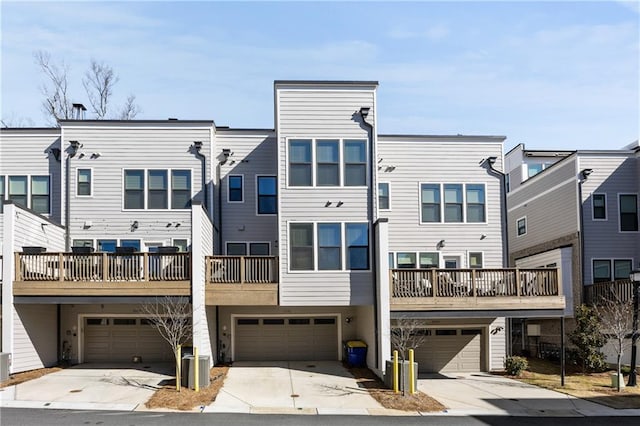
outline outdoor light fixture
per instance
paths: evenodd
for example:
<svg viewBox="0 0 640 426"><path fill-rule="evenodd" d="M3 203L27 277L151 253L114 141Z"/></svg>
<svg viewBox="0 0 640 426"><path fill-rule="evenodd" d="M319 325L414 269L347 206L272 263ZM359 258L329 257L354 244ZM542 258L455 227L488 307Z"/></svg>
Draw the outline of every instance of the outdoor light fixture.
<svg viewBox="0 0 640 426"><path fill-rule="evenodd" d="M631 370L628 381L628 386L637 386L637 361L638 329L639 304L640 294L640 270L633 270L630 274L630 279L633 286L633 329L632 336L631 359L630 366Z"/></svg>
<svg viewBox="0 0 640 426"><path fill-rule="evenodd" d="M591 173L592 175L593 169L583 169L580 173L582 177L582 179L586 180Z"/></svg>
<svg viewBox="0 0 640 426"><path fill-rule="evenodd" d="M443 239L439 241L436 246L438 249L446 247L445 246L445 240Z"/></svg>
<svg viewBox="0 0 640 426"><path fill-rule="evenodd" d="M132 221L134 222L131 224L131 232L135 231L139 227L139 223L136 219L136 221Z"/></svg>

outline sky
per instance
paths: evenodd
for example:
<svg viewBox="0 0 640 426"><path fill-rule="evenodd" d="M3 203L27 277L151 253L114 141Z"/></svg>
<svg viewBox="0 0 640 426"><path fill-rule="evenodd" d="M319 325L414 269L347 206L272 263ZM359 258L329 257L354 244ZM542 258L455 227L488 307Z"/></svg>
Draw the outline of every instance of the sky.
<svg viewBox="0 0 640 426"><path fill-rule="evenodd" d="M34 51L45 51L68 66L73 101L89 104L80 81L92 58L112 66L120 78L114 90L113 103L120 106L133 93L141 110L138 119L213 119L217 125L238 128L274 128L273 80L378 80L377 98L379 134L461 134L506 136L505 151L522 142L529 149L587 149L620 148L638 139L640 118L640 1L568 1L334 2L165 2L17 2L2 0L0 4L1 118L11 125L47 126L51 124L41 109L44 77L34 60Z"/></svg>

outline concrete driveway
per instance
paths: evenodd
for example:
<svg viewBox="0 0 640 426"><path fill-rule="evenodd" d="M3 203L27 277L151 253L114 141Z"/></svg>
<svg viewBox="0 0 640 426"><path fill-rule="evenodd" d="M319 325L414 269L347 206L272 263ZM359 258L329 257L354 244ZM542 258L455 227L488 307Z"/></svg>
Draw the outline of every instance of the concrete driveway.
<svg viewBox="0 0 640 426"><path fill-rule="evenodd" d="M280 413L329 414L370 414L370 409L378 409L382 406L370 396L366 390L359 388L355 378L338 362L328 361L282 362L234 362L227 375L224 385L213 404L205 408L204 412Z"/></svg>
<svg viewBox="0 0 640 426"><path fill-rule="evenodd" d="M173 365L165 363L159 364L142 363L144 364L83 364L69 368L20 384L6 388L0 394L0 405L8 407L14 406L40 408L83 409L125 410L130 411L145 403L153 394L160 383L173 378Z"/></svg>

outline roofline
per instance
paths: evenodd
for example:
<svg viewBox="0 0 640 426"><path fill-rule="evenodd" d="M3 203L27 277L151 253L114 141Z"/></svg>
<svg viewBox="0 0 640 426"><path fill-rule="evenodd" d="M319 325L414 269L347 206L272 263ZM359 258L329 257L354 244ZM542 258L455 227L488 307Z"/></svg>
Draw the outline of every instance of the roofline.
<svg viewBox="0 0 640 426"><path fill-rule="evenodd" d="M235 128L227 126L216 126L216 131L226 131L247 132L275 132L275 129L271 128Z"/></svg>
<svg viewBox="0 0 640 426"><path fill-rule="evenodd" d="M283 85L357 85L378 86L380 82L376 81L350 80L274 80L274 86Z"/></svg>
<svg viewBox="0 0 640 426"><path fill-rule="evenodd" d="M0 130L1 132L8 131L28 131L47 132L51 132L51 133L55 132L59 133L61 128L57 127L2 127Z"/></svg>
<svg viewBox="0 0 640 426"><path fill-rule="evenodd" d="M97 120L93 119L87 120L62 119L57 121L60 123L66 123L70 124L85 123L95 124L106 123L132 123L139 124L148 123L152 124L167 123L174 124L172 123L193 124L200 124L215 125L214 120L182 120L176 119L154 120Z"/></svg>
<svg viewBox="0 0 640 426"><path fill-rule="evenodd" d="M621 149L617 150L577 150L578 155L630 155L636 153L638 149Z"/></svg>
<svg viewBox="0 0 640 426"><path fill-rule="evenodd" d="M391 134L379 134L377 139L394 139L417 140L442 140L442 139L455 141L460 140L460 141L465 140L472 139L490 142L503 142L508 137L497 135L460 135L462 134L454 135L423 135Z"/></svg>
<svg viewBox="0 0 640 426"><path fill-rule="evenodd" d="M519 147L522 146L522 150L524 151L525 150L525 146L524 143L518 143L510 150L506 153L504 155L505 157L508 156L508 155Z"/></svg>

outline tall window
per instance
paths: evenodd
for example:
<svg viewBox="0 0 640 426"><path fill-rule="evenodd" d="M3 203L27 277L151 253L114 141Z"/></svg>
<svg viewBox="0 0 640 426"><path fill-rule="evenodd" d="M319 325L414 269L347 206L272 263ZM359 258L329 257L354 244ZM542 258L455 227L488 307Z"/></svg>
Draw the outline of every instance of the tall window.
<svg viewBox="0 0 640 426"><path fill-rule="evenodd" d="M390 200L389 187L389 183L378 183L378 204L380 210L390 210Z"/></svg>
<svg viewBox="0 0 640 426"><path fill-rule="evenodd" d="M467 222L481 223L485 221L485 187L481 184L466 184L466 206Z"/></svg>
<svg viewBox="0 0 640 426"><path fill-rule="evenodd" d="M441 222L440 213L440 184L421 184L422 222Z"/></svg>
<svg viewBox="0 0 640 426"><path fill-rule="evenodd" d="M463 216L462 184L445 184L444 187L445 216L444 215L445 222L463 222Z"/></svg>
<svg viewBox="0 0 640 426"><path fill-rule="evenodd" d="M36 212L42 214L50 214L50 180L48 176L31 176L31 208Z"/></svg>
<svg viewBox="0 0 640 426"><path fill-rule="evenodd" d="M145 209L144 200L144 188L145 184L144 177L144 170L125 170L125 192L124 209Z"/></svg>
<svg viewBox="0 0 640 426"><path fill-rule="evenodd" d="M312 155L311 140L305 140L291 140L289 144L289 186L312 186Z"/></svg>
<svg viewBox="0 0 640 426"><path fill-rule="evenodd" d="M344 145L344 171L345 175L344 184L346 186L366 186L366 141L362 140L345 140Z"/></svg>
<svg viewBox="0 0 640 426"><path fill-rule="evenodd" d="M369 245L368 224L347 223L346 226L347 262L346 269L355 270L365 270L369 268Z"/></svg>
<svg viewBox="0 0 640 426"><path fill-rule="evenodd" d="M312 223L292 223L290 226L290 270L314 270L314 239L313 237L314 227Z"/></svg>
<svg viewBox="0 0 640 426"><path fill-rule="evenodd" d="M592 216L594 220L606 220L606 194L593 194L592 197L593 216Z"/></svg>
<svg viewBox="0 0 640 426"><path fill-rule="evenodd" d="M166 170L148 170L148 209L168 209L168 178Z"/></svg>
<svg viewBox="0 0 640 426"><path fill-rule="evenodd" d="M638 231L638 203L636 194L620 194L619 197L620 225L620 231Z"/></svg>
<svg viewBox="0 0 640 426"><path fill-rule="evenodd" d="M318 270L342 270L342 259L341 248L342 244L341 239L341 223L318 223Z"/></svg>
<svg viewBox="0 0 640 426"><path fill-rule="evenodd" d="M171 175L171 209L187 209L191 207L191 174L190 170L172 170ZM206 191L206 188L202 189Z"/></svg>
<svg viewBox="0 0 640 426"><path fill-rule="evenodd" d="M339 148L339 140L318 140L316 143L316 186L340 186Z"/></svg>
<svg viewBox="0 0 640 426"><path fill-rule="evenodd" d="M76 194L79 196L92 196L92 173L91 169L77 169L77 190Z"/></svg>
<svg viewBox="0 0 640 426"><path fill-rule="evenodd" d="M243 202L243 176L237 175L230 175L228 178L228 202Z"/></svg>
<svg viewBox="0 0 640 426"><path fill-rule="evenodd" d="M5 176L0 176L0 213L4 212L3 211L3 208L5 196Z"/></svg>
<svg viewBox="0 0 640 426"><path fill-rule="evenodd" d="M275 176L257 176L257 210L258 214L277 214L277 181Z"/></svg>
<svg viewBox="0 0 640 426"><path fill-rule="evenodd" d="M470 252L469 255L469 267L472 268L482 268L483 266L483 253L479 252Z"/></svg>
<svg viewBox="0 0 640 426"><path fill-rule="evenodd" d="M24 207L28 207L27 192L27 176L9 176L8 199L13 201L15 204L20 205Z"/></svg>
<svg viewBox="0 0 640 426"><path fill-rule="evenodd" d="M525 235L527 232L527 226L526 217L521 217L523 218L518 219L516 223L517 231L517 235L520 236Z"/></svg>
<svg viewBox="0 0 640 426"><path fill-rule="evenodd" d="M611 281L611 267L610 260L593 260L593 283L602 282L606 282Z"/></svg>

